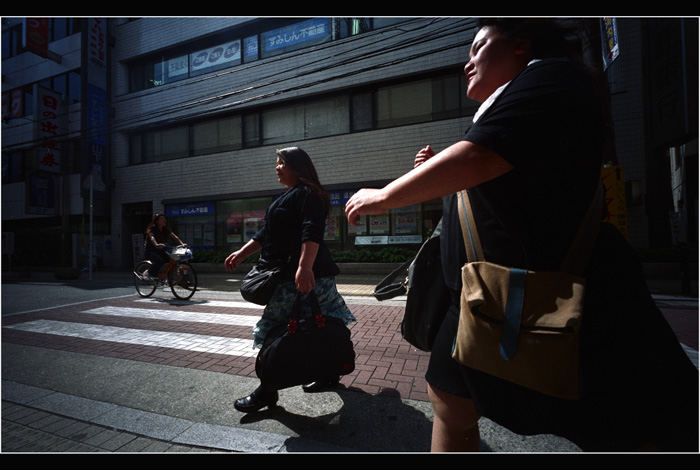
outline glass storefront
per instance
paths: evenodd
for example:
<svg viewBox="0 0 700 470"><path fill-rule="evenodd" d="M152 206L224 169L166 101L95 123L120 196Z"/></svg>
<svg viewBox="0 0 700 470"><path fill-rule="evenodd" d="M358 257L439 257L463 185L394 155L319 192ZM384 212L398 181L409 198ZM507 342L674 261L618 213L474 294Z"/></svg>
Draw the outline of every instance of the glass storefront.
<svg viewBox="0 0 700 470"><path fill-rule="evenodd" d="M345 217L344 208L345 204L355 191L351 190L329 191L331 198L331 210L326 222L325 240L330 249L352 251L370 246L418 248L424 239L432 233L441 215L441 202L438 200L412 206L394 209L382 214L361 217L356 226L351 226ZM209 250L232 250L244 245L262 226L266 211L275 198L271 196L206 202L174 204L165 206L169 225L185 243L196 249Z"/></svg>

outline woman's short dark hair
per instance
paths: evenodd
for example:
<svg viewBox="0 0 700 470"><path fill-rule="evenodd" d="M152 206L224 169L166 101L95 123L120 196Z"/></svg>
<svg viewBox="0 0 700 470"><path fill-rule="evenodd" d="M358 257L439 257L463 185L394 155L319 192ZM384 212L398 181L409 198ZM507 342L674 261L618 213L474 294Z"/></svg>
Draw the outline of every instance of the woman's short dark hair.
<svg viewBox="0 0 700 470"><path fill-rule="evenodd" d="M560 21L549 18L485 18L477 20L479 28L488 26L497 29L503 37L510 39L519 37L529 39L533 58L539 59L570 56L572 47L571 36L579 29L572 25L565 25Z"/></svg>

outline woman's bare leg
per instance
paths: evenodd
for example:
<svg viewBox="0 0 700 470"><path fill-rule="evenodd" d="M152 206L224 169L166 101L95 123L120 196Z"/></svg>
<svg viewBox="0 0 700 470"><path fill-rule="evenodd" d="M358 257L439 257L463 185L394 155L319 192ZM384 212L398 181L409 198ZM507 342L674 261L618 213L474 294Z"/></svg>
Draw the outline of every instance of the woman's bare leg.
<svg viewBox="0 0 700 470"><path fill-rule="evenodd" d="M428 391L434 414L431 448L431 452L478 452L480 448L480 437L478 425L479 417L471 399L463 398L440 390L428 385Z"/></svg>

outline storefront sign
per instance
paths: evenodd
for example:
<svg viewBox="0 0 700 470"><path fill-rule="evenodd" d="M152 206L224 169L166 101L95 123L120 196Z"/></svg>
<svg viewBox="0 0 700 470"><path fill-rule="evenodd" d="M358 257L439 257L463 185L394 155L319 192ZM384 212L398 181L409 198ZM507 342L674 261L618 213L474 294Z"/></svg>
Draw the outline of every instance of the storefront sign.
<svg viewBox="0 0 700 470"><path fill-rule="evenodd" d="M214 215L214 203L210 202L204 202L202 203L194 203L170 205L166 207L166 217L172 217L198 216L201 215Z"/></svg>
<svg viewBox="0 0 700 470"><path fill-rule="evenodd" d="M319 43L330 39L330 23L329 18L314 18L261 34L261 43L263 50L263 55L283 50L291 46L298 46L304 43L310 44Z"/></svg>

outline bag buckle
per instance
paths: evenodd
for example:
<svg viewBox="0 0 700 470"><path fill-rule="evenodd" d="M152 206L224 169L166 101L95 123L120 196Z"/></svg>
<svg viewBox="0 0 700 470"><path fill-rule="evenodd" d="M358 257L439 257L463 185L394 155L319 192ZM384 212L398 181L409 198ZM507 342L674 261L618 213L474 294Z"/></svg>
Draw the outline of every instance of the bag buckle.
<svg viewBox="0 0 700 470"><path fill-rule="evenodd" d="M317 323L318 328L324 328L325 326L325 321L322 314L321 313L317 313L316 315L315 313L315 319Z"/></svg>

